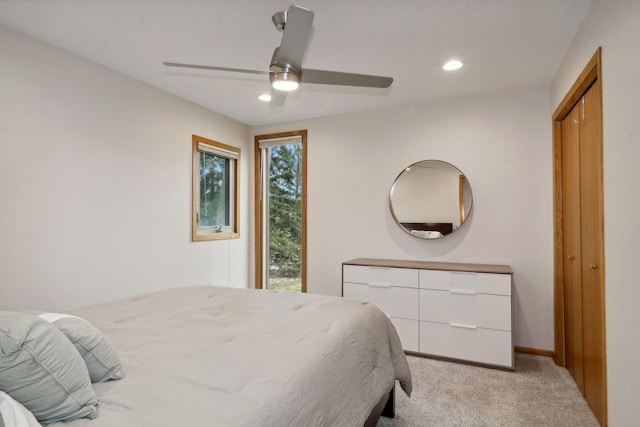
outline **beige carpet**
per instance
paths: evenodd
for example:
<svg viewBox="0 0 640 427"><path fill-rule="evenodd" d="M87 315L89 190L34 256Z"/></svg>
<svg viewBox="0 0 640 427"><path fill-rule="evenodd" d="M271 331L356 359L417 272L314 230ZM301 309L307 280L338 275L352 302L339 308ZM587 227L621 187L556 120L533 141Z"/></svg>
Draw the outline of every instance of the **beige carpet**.
<svg viewBox="0 0 640 427"><path fill-rule="evenodd" d="M396 388L396 415L395 419L381 418L377 427L484 426L539 426L586 427L599 425L567 370L556 366L550 358L521 354L516 354L514 372L478 367L417 357L407 356L412 372L414 391L409 399L400 388Z"/></svg>

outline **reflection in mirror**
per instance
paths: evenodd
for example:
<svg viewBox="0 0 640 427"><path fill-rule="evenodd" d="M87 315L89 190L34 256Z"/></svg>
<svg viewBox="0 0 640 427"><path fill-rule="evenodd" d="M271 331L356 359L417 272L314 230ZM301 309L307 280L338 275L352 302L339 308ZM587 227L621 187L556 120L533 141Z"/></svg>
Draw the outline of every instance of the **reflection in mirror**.
<svg viewBox="0 0 640 427"><path fill-rule="evenodd" d="M472 194L470 184L462 172L454 166L446 162L437 160L425 160L411 165L402 171L395 180L390 191L389 202L391 214L398 225L406 232L415 237L426 239L438 239L450 234L461 226L469 216L472 206Z"/></svg>

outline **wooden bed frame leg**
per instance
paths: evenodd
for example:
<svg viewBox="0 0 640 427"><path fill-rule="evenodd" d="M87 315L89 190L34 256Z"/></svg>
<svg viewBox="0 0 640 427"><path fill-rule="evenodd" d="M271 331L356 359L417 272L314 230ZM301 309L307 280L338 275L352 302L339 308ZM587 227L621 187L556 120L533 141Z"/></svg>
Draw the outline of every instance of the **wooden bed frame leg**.
<svg viewBox="0 0 640 427"><path fill-rule="evenodd" d="M389 396L386 404L383 410L381 415L388 418L394 418L395 416L395 384L394 386L389 393Z"/></svg>

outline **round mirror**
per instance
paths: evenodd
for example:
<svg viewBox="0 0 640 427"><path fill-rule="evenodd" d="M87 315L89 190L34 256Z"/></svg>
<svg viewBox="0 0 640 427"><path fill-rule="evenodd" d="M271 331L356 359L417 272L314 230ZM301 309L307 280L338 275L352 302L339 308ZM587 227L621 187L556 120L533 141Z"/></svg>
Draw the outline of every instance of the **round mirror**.
<svg viewBox="0 0 640 427"><path fill-rule="evenodd" d="M425 160L413 164L406 168L397 176L390 190L389 203L391 213L396 223L406 232L415 237L425 239L438 239L450 234L460 227L469 216L472 206L472 194L470 184L464 175L459 169L447 162L436 160Z"/></svg>

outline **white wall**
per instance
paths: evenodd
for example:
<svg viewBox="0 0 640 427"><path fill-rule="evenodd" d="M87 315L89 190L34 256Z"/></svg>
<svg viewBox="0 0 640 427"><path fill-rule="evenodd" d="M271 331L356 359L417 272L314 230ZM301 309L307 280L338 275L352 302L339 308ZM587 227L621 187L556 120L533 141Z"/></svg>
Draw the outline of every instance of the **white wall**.
<svg viewBox="0 0 640 427"><path fill-rule="evenodd" d="M253 135L308 128L308 292L340 296L341 288L341 262L358 257L508 264L515 270L515 345L553 350L553 268L551 115L548 88L531 88L434 104L251 128ZM443 239L427 241L413 238L398 228L388 210L388 193L393 180L408 165L426 159L444 160L458 167L467 176L472 188L474 200L472 215L457 232Z"/></svg>
<svg viewBox="0 0 640 427"><path fill-rule="evenodd" d="M596 0L556 75L552 85L552 106L557 106L598 47L602 47L604 192L606 338L607 352L608 399L609 426L626 426L637 425L637 405L640 394L640 367L638 363L640 348L640 284L636 270L638 262L637 244L640 239L640 229L637 218L640 207L640 193L634 188L640 179L638 164L640 157L640 121L639 117L640 75L640 2L624 0Z"/></svg>
<svg viewBox="0 0 640 427"><path fill-rule="evenodd" d="M243 125L65 52L0 27L0 277L0 308L26 307L56 310L167 287L208 284L247 287L248 215L249 128ZM191 137L192 133L242 148L241 238L236 240L190 243Z"/></svg>

